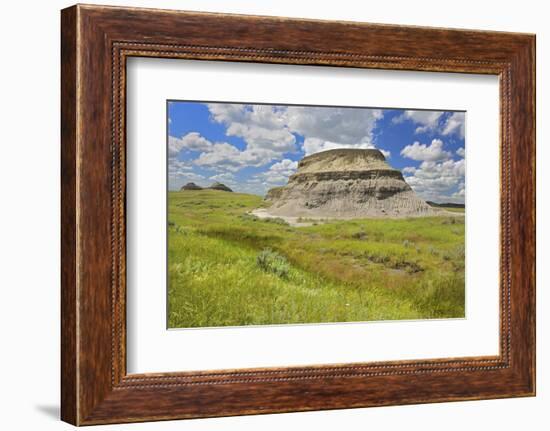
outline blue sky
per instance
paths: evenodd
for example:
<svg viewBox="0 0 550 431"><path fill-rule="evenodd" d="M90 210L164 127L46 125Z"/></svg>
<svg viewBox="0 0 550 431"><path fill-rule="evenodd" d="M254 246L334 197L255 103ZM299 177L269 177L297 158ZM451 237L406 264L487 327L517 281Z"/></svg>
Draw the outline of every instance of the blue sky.
<svg viewBox="0 0 550 431"><path fill-rule="evenodd" d="M465 145L465 112L343 107L327 107L169 101L167 105L168 125L168 152L169 190L177 190L189 181L205 187L217 180L229 186L235 191L263 195L272 187L284 185L297 167L297 162L305 156L334 148L377 148L383 152L391 166L402 171L406 180L422 198L439 202L464 203Z"/></svg>

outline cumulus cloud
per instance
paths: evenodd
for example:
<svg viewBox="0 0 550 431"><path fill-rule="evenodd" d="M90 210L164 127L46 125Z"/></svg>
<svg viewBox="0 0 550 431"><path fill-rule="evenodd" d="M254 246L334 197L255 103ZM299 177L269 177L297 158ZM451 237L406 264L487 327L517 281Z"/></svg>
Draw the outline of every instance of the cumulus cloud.
<svg viewBox="0 0 550 431"><path fill-rule="evenodd" d="M269 183L287 181L289 176L293 174L297 170L298 162L287 159L283 159L283 160L272 165L267 172L267 179Z"/></svg>
<svg viewBox="0 0 550 431"><path fill-rule="evenodd" d="M378 109L309 107L287 107L287 120L290 130L301 135L310 140L310 145L304 148L307 155L327 149L340 148L366 148L373 147L372 138L372 133L377 121L383 117L383 111Z"/></svg>
<svg viewBox="0 0 550 431"><path fill-rule="evenodd" d="M175 170L170 172L169 173L169 177L171 189L177 188L177 184L183 184L189 182L199 182L206 178L202 175L192 171L187 171Z"/></svg>
<svg viewBox="0 0 550 431"><path fill-rule="evenodd" d="M408 145L401 150L400 154L405 157L419 161L435 161L447 159L451 156L451 153L443 150L443 142L439 139L433 139L430 145L422 144L417 141L410 145Z"/></svg>
<svg viewBox="0 0 550 431"><path fill-rule="evenodd" d="M171 136L169 136L168 141L168 156L171 157L176 157L182 149L183 147L183 143L181 139Z"/></svg>
<svg viewBox="0 0 550 431"><path fill-rule="evenodd" d="M437 129L439 125L439 121L444 112L440 111L428 111L410 110L406 110L400 116L396 117L392 120L395 123L401 123L405 121L411 121L416 124L419 126L415 129L415 133L423 133L429 131L433 131Z"/></svg>
<svg viewBox="0 0 550 431"><path fill-rule="evenodd" d="M268 106L270 105L245 105L218 103L207 104L212 120L225 125L227 135L240 137L246 142L246 148L242 151L227 143L212 143L196 132L189 133L180 139L173 138L170 145L170 152L176 154L183 148L203 152L195 162L199 166L236 171L246 166L261 166L283 157L285 153L297 151L295 133L304 136L303 150L305 155L336 148L374 148L372 133L377 121L383 117L382 110L370 109ZM389 151L381 150L387 158L391 156Z"/></svg>
<svg viewBox="0 0 550 431"><path fill-rule="evenodd" d="M305 139L304 150L307 155L324 150L338 148L373 148L372 133L377 121L383 117L383 111L378 109L311 107L217 104L207 104L213 120L226 126L228 136L237 136L243 138L247 144L247 149L264 149L279 155L297 150L295 134L302 135Z"/></svg>
<svg viewBox="0 0 550 431"><path fill-rule="evenodd" d="M460 138L464 138L465 134L465 112L456 112L449 116L443 125L441 132L444 135L450 135L454 133L457 134Z"/></svg>
<svg viewBox="0 0 550 431"><path fill-rule="evenodd" d="M241 151L236 147L228 143L223 142L214 144L209 152L204 152L193 162L197 165L207 167L218 170L226 170L235 172L246 166L253 166L258 167L264 165L277 157L277 154L270 150L260 149L248 149Z"/></svg>
<svg viewBox="0 0 550 431"><path fill-rule="evenodd" d="M463 203L465 199L465 184L463 183L459 185L459 189L451 195L451 199L457 202Z"/></svg>
<svg viewBox="0 0 550 431"><path fill-rule="evenodd" d="M403 112L403 114L393 118L392 122L398 124L406 121L410 121L417 125L414 133L438 132L445 136L453 134L457 134L460 138L464 138L465 134L465 112L455 112L448 116L444 116L445 112L443 111L422 111L408 110Z"/></svg>
<svg viewBox="0 0 550 431"><path fill-rule="evenodd" d="M182 150L186 149L194 151L198 151L202 152L207 151L211 151L213 144L209 141L196 132L191 132L181 138L177 138L169 135L168 144L168 149L169 157L176 157Z"/></svg>
<svg viewBox="0 0 550 431"><path fill-rule="evenodd" d="M416 172L417 168L413 167L406 167L401 171L405 174L414 174Z"/></svg>
<svg viewBox="0 0 550 431"><path fill-rule="evenodd" d="M293 161L289 159L284 159L279 162L274 163L268 170L256 176L256 179L265 181L266 183L273 184L283 184L287 182L290 175L292 175L297 169L298 165L298 161Z"/></svg>
<svg viewBox="0 0 550 431"><path fill-rule="evenodd" d="M175 189L184 182L195 181L201 180L203 177L200 175L193 172L193 166L188 162L178 160L176 157L168 157L168 173L169 189Z"/></svg>
<svg viewBox="0 0 550 431"><path fill-rule="evenodd" d="M183 147L182 148L195 151L211 151L212 147L212 143L208 140L200 135L199 133L195 132L191 132L181 138L181 143Z"/></svg>
<svg viewBox="0 0 550 431"><path fill-rule="evenodd" d="M226 172L218 174L209 177L210 180L225 183L231 184L235 183L235 178L233 173L229 172Z"/></svg>
<svg viewBox="0 0 550 431"><path fill-rule="evenodd" d="M208 108L214 121L224 124L227 128L226 132L227 136L234 136L241 137L247 144L247 149L258 149L269 150L276 153L292 152L296 150L295 141L295 137L290 131L286 123L286 109L277 106L261 105L249 105L227 104L220 103L216 104L207 104Z"/></svg>
<svg viewBox="0 0 550 431"><path fill-rule="evenodd" d="M289 159L284 159L279 162L275 163L270 167L270 171L288 175L292 174L297 168L298 167L298 163L297 161L293 161Z"/></svg>
<svg viewBox="0 0 550 431"><path fill-rule="evenodd" d="M213 143L208 140L196 132L191 132L181 138L169 137L169 159L175 159L180 152L184 149L201 152L198 158L191 162L198 166L203 166L218 170L223 170L236 171L246 166L253 166L258 167L266 164L279 156L274 150L251 147L247 147L243 152L233 145L226 142L219 142Z"/></svg>
<svg viewBox="0 0 550 431"><path fill-rule="evenodd" d="M456 149L456 154L462 157L465 157L465 149L463 147Z"/></svg>
<svg viewBox="0 0 550 431"><path fill-rule="evenodd" d="M329 141L321 139L314 137L305 137L303 148L306 156L320 152L335 149L346 148L350 148L350 145L336 142ZM372 146L369 142L364 144L354 145L353 148L372 148Z"/></svg>
<svg viewBox="0 0 550 431"><path fill-rule="evenodd" d="M441 162L429 161L425 161L417 168L405 168L402 173L406 174L405 179L412 188L417 193L426 200L439 201L437 202L448 201L462 203L464 202L464 190L465 160L461 159L457 161L449 160Z"/></svg>

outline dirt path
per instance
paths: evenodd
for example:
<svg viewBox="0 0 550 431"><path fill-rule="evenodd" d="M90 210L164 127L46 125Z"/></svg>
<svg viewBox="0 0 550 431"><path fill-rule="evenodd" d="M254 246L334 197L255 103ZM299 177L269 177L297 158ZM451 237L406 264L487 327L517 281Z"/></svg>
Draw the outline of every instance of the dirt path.
<svg viewBox="0 0 550 431"><path fill-rule="evenodd" d="M272 218L278 218L282 219L287 222L290 226L295 227L303 227L312 226L314 222L309 220L313 220L308 218L307 222L297 221L301 219L300 217L291 217L275 215L270 214L266 209L261 208L251 211L251 214L261 219Z"/></svg>
<svg viewBox="0 0 550 431"><path fill-rule="evenodd" d="M262 208L261 208L250 211L252 212L249 213L261 219L274 218L278 218L283 220L287 222L290 226L295 227L305 227L314 225L314 223L321 223L326 222L331 220L330 218L300 217L284 216L280 215L276 215L269 213L268 209ZM463 213L448 211L444 209L441 209L433 214L426 215L425 217L432 216L442 216L464 218L465 214ZM386 217L389 218L397 218L395 217Z"/></svg>

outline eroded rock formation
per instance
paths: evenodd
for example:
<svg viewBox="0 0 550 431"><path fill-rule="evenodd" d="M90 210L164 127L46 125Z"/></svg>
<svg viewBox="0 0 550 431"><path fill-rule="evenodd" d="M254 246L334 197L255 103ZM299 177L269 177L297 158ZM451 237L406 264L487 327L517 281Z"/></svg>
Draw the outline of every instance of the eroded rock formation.
<svg viewBox="0 0 550 431"><path fill-rule="evenodd" d="M321 152L305 157L299 162L297 172L290 177L287 185L269 190L266 198L271 204L267 211L274 216L327 218L394 217L424 216L437 213L437 209L430 207L424 200L420 199L405 181L401 172L390 167L382 153L375 149L339 149Z"/></svg>
<svg viewBox="0 0 550 431"><path fill-rule="evenodd" d="M224 191L228 192L232 192L232 189L227 186L224 184L219 182L215 182L209 187L207 188L210 189Z"/></svg>
<svg viewBox="0 0 550 431"><path fill-rule="evenodd" d="M202 190L203 188L199 186L192 182L190 182L181 187L180 191L191 190Z"/></svg>

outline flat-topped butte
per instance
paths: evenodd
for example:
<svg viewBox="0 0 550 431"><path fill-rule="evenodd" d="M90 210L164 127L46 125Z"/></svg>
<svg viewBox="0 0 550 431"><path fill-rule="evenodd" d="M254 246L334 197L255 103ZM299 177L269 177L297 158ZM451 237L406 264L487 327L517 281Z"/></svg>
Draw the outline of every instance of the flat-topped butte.
<svg viewBox="0 0 550 431"><path fill-rule="evenodd" d="M382 152L376 149L336 149L318 153L305 157L299 162L297 172L289 177L287 185L269 190L265 199L271 204L267 210L272 216L348 219L370 217L410 217L435 215L440 211L428 205L424 200L420 199L406 182L401 172L389 166Z"/></svg>

